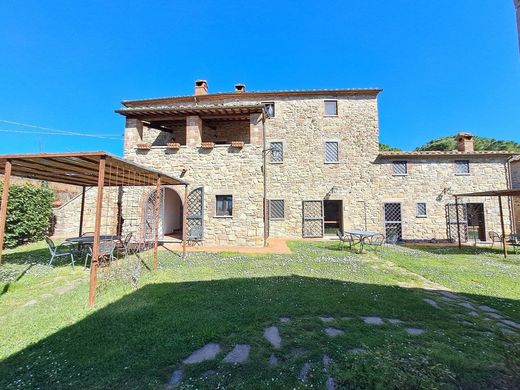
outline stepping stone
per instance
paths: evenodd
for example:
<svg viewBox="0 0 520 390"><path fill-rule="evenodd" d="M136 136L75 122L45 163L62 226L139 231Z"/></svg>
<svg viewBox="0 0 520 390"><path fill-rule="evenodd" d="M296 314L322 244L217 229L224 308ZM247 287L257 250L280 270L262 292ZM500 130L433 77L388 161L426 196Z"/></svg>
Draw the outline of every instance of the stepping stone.
<svg viewBox="0 0 520 390"><path fill-rule="evenodd" d="M424 333L424 330L420 328L405 328L406 332L410 335L420 335Z"/></svg>
<svg viewBox="0 0 520 390"><path fill-rule="evenodd" d="M319 316L320 320L324 323L326 323L330 322L334 320L334 318L329 316Z"/></svg>
<svg viewBox="0 0 520 390"><path fill-rule="evenodd" d="M207 370L209 371L205 371L201 376L201 378L206 379L213 376L217 374L217 372L213 370Z"/></svg>
<svg viewBox="0 0 520 390"><path fill-rule="evenodd" d="M397 319L387 319L388 323L389 321L390 323L395 325L396 324L401 324L402 322L401 320Z"/></svg>
<svg viewBox="0 0 520 390"><path fill-rule="evenodd" d="M355 354L363 353L366 353L367 351L363 348L359 348L355 347L357 348L353 348L348 351Z"/></svg>
<svg viewBox="0 0 520 390"><path fill-rule="evenodd" d="M505 319L507 320L502 320L501 322L511 327L518 329L520 329L520 324L511 320L509 320Z"/></svg>
<svg viewBox="0 0 520 390"><path fill-rule="evenodd" d="M440 291L440 294L446 298L453 299L458 299L458 296L455 294L451 292L447 291Z"/></svg>
<svg viewBox="0 0 520 390"><path fill-rule="evenodd" d="M169 380L167 385L170 387L174 388L177 387L181 384L183 377L183 371L180 369L176 369L172 374Z"/></svg>
<svg viewBox="0 0 520 390"><path fill-rule="evenodd" d="M209 343L205 345L205 346L194 352L187 358L182 362L185 364L197 364L208 360L212 360L220 353L221 349L220 345L216 343Z"/></svg>
<svg viewBox="0 0 520 390"><path fill-rule="evenodd" d="M329 390L334 390L336 387L334 381L332 377L329 377L326 382L325 385L326 389Z"/></svg>
<svg viewBox="0 0 520 390"><path fill-rule="evenodd" d="M323 355L323 364L325 371L327 371L332 360L327 354Z"/></svg>
<svg viewBox="0 0 520 390"><path fill-rule="evenodd" d="M281 345L281 338L279 334L278 328L275 326L271 326L273 327L266 328L263 335L266 340L276 349L279 349Z"/></svg>
<svg viewBox="0 0 520 390"><path fill-rule="evenodd" d="M480 304L479 309L487 313L501 313L498 310L493 308L486 305L481 305Z"/></svg>
<svg viewBox="0 0 520 390"><path fill-rule="evenodd" d="M474 324L474 323L467 321L461 321L461 324L468 326L473 326Z"/></svg>
<svg viewBox="0 0 520 390"><path fill-rule="evenodd" d="M436 308L440 308L439 307L436 301L432 300L434 299L425 298L424 301L430 305Z"/></svg>
<svg viewBox="0 0 520 390"><path fill-rule="evenodd" d="M477 317L480 315L475 311L469 311L468 314L469 315L473 317Z"/></svg>
<svg viewBox="0 0 520 390"><path fill-rule="evenodd" d="M379 317L371 316L367 317L362 317L363 321L367 324L376 325L382 325L384 324L383 320Z"/></svg>
<svg viewBox="0 0 520 390"><path fill-rule="evenodd" d="M470 310L475 310L475 308L470 302L464 301L465 302L460 302L459 305L466 308Z"/></svg>
<svg viewBox="0 0 520 390"><path fill-rule="evenodd" d="M307 379L308 373L309 373L311 368L311 364L307 362L302 367L299 373L298 378L300 381L305 382Z"/></svg>
<svg viewBox="0 0 520 390"><path fill-rule="evenodd" d="M506 326L502 326L498 325L499 329L505 334L519 334L516 331Z"/></svg>
<svg viewBox="0 0 520 390"><path fill-rule="evenodd" d="M242 363L247 361L251 347L250 345L244 344L237 344L232 351L227 354L223 360L224 362L229 363Z"/></svg>
<svg viewBox="0 0 520 390"><path fill-rule="evenodd" d="M270 356L269 361L269 365L272 366L276 366L278 363L278 359L274 353L273 352Z"/></svg>
<svg viewBox="0 0 520 390"><path fill-rule="evenodd" d="M290 318L286 317L280 317L280 322L283 323L289 323L291 321Z"/></svg>
<svg viewBox="0 0 520 390"><path fill-rule="evenodd" d="M490 317L494 319L502 319L503 317L503 316L495 312L485 312L485 315L488 317Z"/></svg>
<svg viewBox="0 0 520 390"><path fill-rule="evenodd" d="M352 317L344 316L346 317L341 317L341 320L346 321L352 320L354 318Z"/></svg>
<svg viewBox="0 0 520 390"><path fill-rule="evenodd" d="M326 327L324 331L329 337L333 337L344 334L345 332L341 329L336 328L332 327Z"/></svg>

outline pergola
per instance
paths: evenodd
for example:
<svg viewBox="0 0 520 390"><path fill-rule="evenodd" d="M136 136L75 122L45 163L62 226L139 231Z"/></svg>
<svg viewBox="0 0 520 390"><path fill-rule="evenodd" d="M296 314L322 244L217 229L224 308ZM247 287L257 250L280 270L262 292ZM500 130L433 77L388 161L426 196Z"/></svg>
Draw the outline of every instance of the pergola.
<svg viewBox="0 0 520 390"><path fill-rule="evenodd" d="M103 204L103 187L149 187L156 188L155 209L155 228L153 232L153 269L157 270L157 260L159 221L160 190L162 185L184 185L184 199L185 205L188 194L188 183L182 180L102 151L96 152L0 155L0 173L4 175L4 182L0 212L0 267L1 265L10 182L12 176L73 185L82 187L79 229L79 236L82 234L85 204L85 195L86 187L97 187L97 197L95 211L94 233L90 274L89 306L95 305L97 272L99 261L100 234ZM182 243L184 257L186 252L186 219L187 208L184 206L182 221L183 230Z"/></svg>
<svg viewBox="0 0 520 390"><path fill-rule="evenodd" d="M461 249L461 242L459 212L458 201L460 197L498 197L500 217L502 238L503 251L504 257L507 257L507 242L505 232L505 227L503 209L502 197L520 196L520 189L508 189L504 190L492 190L488 191L467 193L455 194L456 214L457 231L458 237L458 244Z"/></svg>

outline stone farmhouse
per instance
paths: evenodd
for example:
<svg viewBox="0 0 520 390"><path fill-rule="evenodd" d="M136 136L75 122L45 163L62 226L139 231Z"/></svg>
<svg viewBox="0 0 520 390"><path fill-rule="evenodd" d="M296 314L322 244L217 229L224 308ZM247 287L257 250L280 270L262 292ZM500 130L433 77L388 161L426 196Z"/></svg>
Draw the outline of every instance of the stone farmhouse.
<svg viewBox="0 0 520 390"><path fill-rule="evenodd" d="M124 106L116 112L126 117L124 152L125 158L187 180L191 185L186 207L182 195L172 188L162 189L160 235L165 242L178 240L181 236L183 208L187 207L189 235L201 238L202 245L263 245L266 237L308 238L335 234L336 230L354 228L382 232L388 239L438 241L455 239L455 208L453 194L520 187L520 161L512 152L474 151L472 135L464 132L457 135L458 150L443 152L383 152L379 150L378 99L380 89L351 89L248 92L243 84L236 84L233 92L209 93L207 81L197 80L193 95L122 102ZM481 197L462 200L463 238L486 241L490 231L500 231L499 211L496 198ZM514 232L520 224L520 200L510 199L505 205L507 229ZM57 211L58 221L68 215L76 206L73 201ZM145 206L155 198L151 188L150 199L141 200Z"/></svg>

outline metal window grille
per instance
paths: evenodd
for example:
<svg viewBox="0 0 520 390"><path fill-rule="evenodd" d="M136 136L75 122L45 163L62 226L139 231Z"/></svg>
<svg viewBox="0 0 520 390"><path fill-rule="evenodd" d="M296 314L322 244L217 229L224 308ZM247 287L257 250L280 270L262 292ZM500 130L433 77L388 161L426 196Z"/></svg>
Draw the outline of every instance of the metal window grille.
<svg viewBox="0 0 520 390"><path fill-rule="evenodd" d="M216 195L216 215L219 216L230 216L232 215L233 203L233 199L232 195Z"/></svg>
<svg viewBox="0 0 520 390"><path fill-rule="evenodd" d="M199 187L191 191L188 195L187 226L187 237L194 237L193 232L197 232L201 235L197 238L203 239L203 226L204 194L203 187Z"/></svg>
<svg viewBox="0 0 520 390"><path fill-rule="evenodd" d="M396 175L407 175L407 161L394 161L393 164L393 174Z"/></svg>
<svg viewBox="0 0 520 390"><path fill-rule="evenodd" d="M386 238L388 242L396 242L402 240L402 222L401 203L385 203L384 206L385 228Z"/></svg>
<svg viewBox="0 0 520 390"><path fill-rule="evenodd" d="M416 204L416 215L422 217L428 216L427 215L427 207L426 203L422 202L420 202Z"/></svg>
<svg viewBox="0 0 520 390"><path fill-rule="evenodd" d="M271 219L284 219L284 200L270 200L269 211L270 220Z"/></svg>
<svg viewBox="0 0 520 390"><path fill-rule="evenodd" d="M328 116L335 116L338 114L337 105L337 101L333 100L331 101L326 101L324 102L325 108L325 115Z"/></svg>
<svg viewBox="0 0 520 390"><path fill-rule="evenodd" d="M327 163L338 162L339 160L339 147L338 142L325 142L325 162Z"/></svg>
<svg viewBox="0 0 520 390"><path fill-rule="evenodd" d="M264 110L268 118L272 118L275 117L275 106L274 102L267 102L269 103L264 103Z"/></svg>
<svg viewBox="0 0 520 390"><path fill-rule="evenodd" d="M281 142L272 142L270 143L271 153L271 162L283 162L283 143Z"/></svg>
<svg viewBox="0 0 520 390"><path fill-rule="evenodd" d="M458 240L457 223L457 204L448 204L445 206L446 212L447 234L448 239L453 242ZM461 241L468 241L468 223L467 206L463 203L459 203L458 206L459 229Z"/></svg>
<svg viewBox="0 0 520 390"><path fill-rule="evenodd" d="M470 172L469 161L467 160L456 160L455 163L455 170L456 174L469 174Z"/></svg>
<svg viewBox="0 0 520 390"><path fill-rule="evenodd" d="M303 216L302 237L323 237L324 224L323 205L323 201L318 200L316 201L303 201Z"/></svg>

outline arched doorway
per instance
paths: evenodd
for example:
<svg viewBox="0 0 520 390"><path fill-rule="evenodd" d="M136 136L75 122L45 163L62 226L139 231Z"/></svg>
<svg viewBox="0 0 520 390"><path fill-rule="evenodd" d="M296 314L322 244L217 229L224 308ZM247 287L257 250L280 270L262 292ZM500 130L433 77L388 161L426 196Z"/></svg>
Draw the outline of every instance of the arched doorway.
<svg viewBox="0 0 520 390"><path fill-rule="evenodd" d="M159 214L159 239L164 242L172 241L177 242L182 239L182 226L183 206L181 198L175 190L164 186L161 191ZM154 236L155 230L155 222L156 214L155 210L156 204L156 192L154 189L148 196L145 208L144 221L145 237L150 239Z"/></svg>

